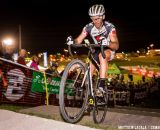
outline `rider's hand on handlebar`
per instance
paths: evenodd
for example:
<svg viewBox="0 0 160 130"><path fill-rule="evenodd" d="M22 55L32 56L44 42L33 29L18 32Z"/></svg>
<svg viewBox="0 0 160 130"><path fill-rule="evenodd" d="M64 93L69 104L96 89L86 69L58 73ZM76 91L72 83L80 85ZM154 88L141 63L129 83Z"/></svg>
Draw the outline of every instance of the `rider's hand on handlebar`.
<svg viewBox="0 0 160 130"><path fill-rule="evenodd" d="M103 39L102 40L102 45L104 45L108 46L110 44L110 40L107 38L108 39L105 38Z"/></svg>
<svg viewBox="0 0 160 130"><path fill-rule="evenodd" d="M67 44L68 45L72 45L74 42L73 38L71 37L73 36L71 36L67 37L66 45Z"/></svg>

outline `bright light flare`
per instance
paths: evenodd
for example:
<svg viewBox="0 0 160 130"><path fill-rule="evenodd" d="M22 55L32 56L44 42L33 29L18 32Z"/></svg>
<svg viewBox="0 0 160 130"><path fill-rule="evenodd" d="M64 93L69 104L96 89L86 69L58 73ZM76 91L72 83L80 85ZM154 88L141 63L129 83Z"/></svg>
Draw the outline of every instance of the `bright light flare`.
<svg viewBox="0 0 160 130"><path fill-rule="evenodd" d="M11 39L6 39L2 41L4 42L3 43L8 46L8 45L12 45L13 44L13 40Z"/></svg>

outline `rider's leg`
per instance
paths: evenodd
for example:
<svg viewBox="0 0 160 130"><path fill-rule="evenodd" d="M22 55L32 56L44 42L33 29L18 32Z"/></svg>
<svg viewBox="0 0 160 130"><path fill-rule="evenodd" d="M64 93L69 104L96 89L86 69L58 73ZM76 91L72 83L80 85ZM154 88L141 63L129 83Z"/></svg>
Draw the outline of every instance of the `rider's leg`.
<svg viewBox="0 0 160 130"><path fill-rule="evenodd" d="M106 55L106 59L105 57L104 59L101 53L99 54L100 66L100 76L99 83L98 87L103 90L105 87L106 86L105 83L108 70L108 61L110 60L111 54L111 50L108 49L104 51L105 55Z"/></svg>
<svg viewBox="0 0 160 130"><path fill-rule="evenodd" d="M106 56L105 60L100 52L100 55L99 53L100 67L100 78L106 78L106 75L108 71L108 61L110 60L111 56L111 50L108 49L104 51L104 52Z"/></svg>

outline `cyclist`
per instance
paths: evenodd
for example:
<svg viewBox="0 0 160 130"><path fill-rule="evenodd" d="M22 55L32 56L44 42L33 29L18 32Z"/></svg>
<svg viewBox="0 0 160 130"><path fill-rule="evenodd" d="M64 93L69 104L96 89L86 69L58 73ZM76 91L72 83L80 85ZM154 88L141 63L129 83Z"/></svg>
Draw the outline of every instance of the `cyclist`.
<svg viewBox="0 0 160 130"><path fill-rule="evenodd" d="M100 48L96 48L94 54L93 53L94 60L91 65L91 70L92 76L96 66L94 65L98 65L100 69L100 78L98 84L98 93L100 93L104 92L106 76L108 69L108 61L112 60L114 57L115 51L118 50L119 46L119 44L116 32L115 26L111 23L107 21L105 21L105 9L103 5L99 4L95 4L89 8L89 15L92 21L84 27L80 35L76 38L74 40L70 37L67 38L67 43L68 45L75 44L81 44L84 39L89 35L90 35L96 45L97 44L107 45L107 48L104 49L104 52L106 56L104 59L101 53ZM97 64L93 64L94 61Z"/></svg>

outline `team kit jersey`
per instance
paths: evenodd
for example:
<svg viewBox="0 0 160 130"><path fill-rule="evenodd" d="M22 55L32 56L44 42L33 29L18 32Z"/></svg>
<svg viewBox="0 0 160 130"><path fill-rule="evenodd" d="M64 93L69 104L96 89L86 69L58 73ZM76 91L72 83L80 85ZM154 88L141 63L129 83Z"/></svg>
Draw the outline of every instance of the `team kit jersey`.
<svg viewBox="0 0 160 130"><path fill-rule="evenodd" d="M101 39L101 37L103 37L107 38L108 41L110 41L109 34L111 33L115 34L113 33L117 33L116 32L115 28L113 24L106 21L104 21L103 26L102 25L101 29L97 29L92 22L88 24L83 28L83 32L86 36L89 35L91 36L95 44L99 44ZM100 52L99 48L98 50L95 51L94 59L98 62L99 65L99 60L98 56ZM112 60L114 58L115 52L116 51L111 51L111 55L110 60Z"/></svg>

